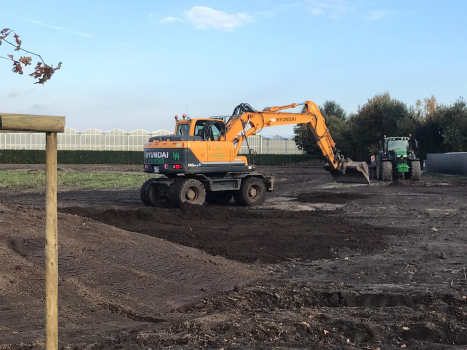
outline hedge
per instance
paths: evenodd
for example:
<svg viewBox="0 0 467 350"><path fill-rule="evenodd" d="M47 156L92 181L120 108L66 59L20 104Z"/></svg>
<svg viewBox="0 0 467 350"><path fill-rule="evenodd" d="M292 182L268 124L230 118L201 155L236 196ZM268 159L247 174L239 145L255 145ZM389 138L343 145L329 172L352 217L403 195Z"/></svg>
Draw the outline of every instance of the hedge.
<svg viewBox="0 0 467 350"><path fill-rule="evenodd" d="M143 161L143 152L139 151L58 151L57 154L59 164L141 164ZM0 150L0 163L5 164L45 164L45 151L39 150Z"/></svg>
<svg viewBox="0 0 467 350"><path fill-rule="evenodd" d="M259 154L254 157L254 164L261 166L267 166L290 165L302 164L307 165L324 165L324 161L320 158L313 156L305 154L296 154L292 155L276 154ZM248 159L249 159L249 155L244 155Z"/></svg>
<svg viewBox="0 0 467 350"><path fill-rule="evenodd" d="M58 164L143 164L143 151L58 151ZM282 165L303 164L310 165L321 165L325 163L320 159L306 154L296 155L287 155L261 154L254 157L254 164L259 165L267 166ZM0 150L0 164L45 164L45 151L39 150Z"/></svg>

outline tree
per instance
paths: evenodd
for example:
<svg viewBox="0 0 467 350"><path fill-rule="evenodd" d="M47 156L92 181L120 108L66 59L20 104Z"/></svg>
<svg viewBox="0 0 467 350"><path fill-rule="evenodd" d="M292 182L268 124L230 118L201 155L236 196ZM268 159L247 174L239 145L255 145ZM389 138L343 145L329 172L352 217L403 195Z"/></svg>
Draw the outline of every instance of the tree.
<svg viewBox="0 0 467 350"><path fill-rule="evenodd" d="M328 100L324 102L323 106L319 107L321 112L325 118L329 116L333 116L338 118L342 120L346 120L346 113L342 107L337 103L334 101L330 101Z"/></svg>
<svg viewBox="0 0 467 350"><path fill-rule="evenodd" d="M22 43L15 31L8 28L6 28L0 31L0 45L6 43L16 48L14 51L22 51L27 53L33 55L37 56L40 60L36 65L33 73L29 74L31 76L35 79L37 79L36 84L43 84L51 78L55 71L60 69L62 64L60 61L55 69L52 65L47 65L40 55L26 50L21 47ZM23 75L23 67L31 65L32 57L30 56L21 56L17 59L15 59L13 53L6 56L8 57L0 56L0 58L7 60L13 61L13 67L12 71L21 75ZM15 44L6 39L12 34L15 40Z"/></svg>
<svg viewBox="0 0 467 350"><path fill-rule="evenodd" d="M444 137L444 143L446 150L452 152L467 152L467 102L462 98L460 98L449 106L439 106L434 114L434 118L438 123Z"/></svg>
<svg viewBox="0 0 467 350"><path fill-rule="evenodd" d="M377 144L385 135L392 136L409 136L404 133L408 130L401 130L406 128L412 123L411 118L411 113L405 104L398 100L391 98L388 92L382 94L376 95L372 98L364 105L358 108L358 113L353 115L349 120L351 124L351 132L355 147L355 153L356 159L365 159L370 147L373 151Z"/></svg>
<svg viewBox="0 0 467 350"><path fill-rule="evenodd" d="M326 125L330 132L336 144L336 146L346 157L352 148L350 137L350 129L346 117L346 113L340 105L334 101L325 101L323 105L319 107L321 113L326 121ZM322 153L314 137L306 124L299 124L294 129L295 136L294 139L298 148L309 154L322 157Z"/></svg>
<svg viewBox="0 0 467 350"><path fill-rule="evenodd" d="M419 148L417 154L418 157L425 158L427 153L433 153L444 152L445 150L443 131L439 122L439 117L437 112L439 105L435 97L433 95L429 98L423 99L423 103L421 100L417 100L413 111L414 115L417 120L417 126L413 136L419 140Z"/></svg>
<svg viewBox="0 0 467 350"><path fill-rule="evenodd" d="M306 124L299 124L294 127L294 140L298 148L308 154L316 156L322 157L322 153L314 137Z"/></svg>

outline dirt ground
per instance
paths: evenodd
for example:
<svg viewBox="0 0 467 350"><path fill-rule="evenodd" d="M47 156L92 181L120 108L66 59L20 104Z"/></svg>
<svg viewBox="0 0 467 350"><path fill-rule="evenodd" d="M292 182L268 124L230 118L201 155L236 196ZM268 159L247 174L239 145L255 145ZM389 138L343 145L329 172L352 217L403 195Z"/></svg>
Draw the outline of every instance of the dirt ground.
<svg viewBox="0 0 467 350"><path fill-rule="evenodd" d="M372 183L368 186L336 184L325 170L314 167L263 167L260 171L277 175L276 188L261 208L241 208L232 203L225 206L206 205L202 207L184 206L180 209L147 208L140 203L138 190L80 190L63 188L59 190L60 345L67 349L156 349L160 348L259 349L467 349L467 237L466 232L467 182L438 177L425 177L422 182ZM44 341L44 194L0 189L0 349L41 349ZM132 172L141 170L136 166L87 166L65 165L61 171L85 171ZM2 166L0 170L38 170L44 166Z"/></svg>

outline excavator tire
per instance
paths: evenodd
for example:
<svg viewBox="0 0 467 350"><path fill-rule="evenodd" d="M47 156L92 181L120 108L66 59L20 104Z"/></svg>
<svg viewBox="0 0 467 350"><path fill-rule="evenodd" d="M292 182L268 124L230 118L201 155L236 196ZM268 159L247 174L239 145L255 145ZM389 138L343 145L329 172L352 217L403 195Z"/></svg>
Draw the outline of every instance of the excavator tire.
<svg viewBox="0 0 467 350"><path fill-rule="evenodd" d="M382 180L385 181L392 181L393 179L392 167L392 163L388 161L382 163Z"/></svg>
<svg viewBox="0 0 467 350"><path fill-rule="evenodd" d="M420 162L418 161L412 161L411 163L410 161L411 175L411 180L414 181L420 181L421 179L421 173Z"/></svg>
<svg viewBox="0 0 467 350"><path fill-rule="evenodd" d="M170 189L169 196L172 207L179 208L182 203L187 203L197 205L203 205L206 199L206 191L204 187L201 182L195 179L181 179L174 182Z"/></svg>
<svg viewBox="0 0 467 350"><path fill-rule="evenodd" d="M254 177L250 177L243 180L241 186L239 190L234 192L233 196L236 203L243 206L249 206L260 205L264 203L266 194L266 186L262 180Z"/></svg>
<svg viewBox="0 0 467 350"><path fill-rule="evenodd" d="M143 203L147 206L153 206L162 208L166 208L170 206L170 202L168 197L164 196L158 195L158 191L157 186L155 183L155 179L148 179L142 186L140 190L140 197Z"/></svg>
<svg viewBox="0 0 467 350"><path fill-rule="evenodd" d="M231 201L232 197L232 192L230 191L221 191L217 192L207 192L206 197L206 202L210 204L218 204L223 205L227 204Z"/></svg>

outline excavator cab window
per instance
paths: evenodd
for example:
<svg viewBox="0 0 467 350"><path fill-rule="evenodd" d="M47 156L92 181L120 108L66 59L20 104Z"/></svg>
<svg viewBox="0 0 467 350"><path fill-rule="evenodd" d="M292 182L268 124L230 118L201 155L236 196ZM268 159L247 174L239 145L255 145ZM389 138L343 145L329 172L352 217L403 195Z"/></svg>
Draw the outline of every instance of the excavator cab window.
<svg viewBox="0 0 467 350"><path fill-rule="evenodd" d="M189 135L189 131L190 125L188 124L179 124L177 128L177 133L175 134L180 135L187 136Z"/></svg>
<svg viewBox="0 0 467 350"><path fill-rule="evenodd" d="M215 125L218 124L224 125L222 121L204 120L198 120L195 125L194 136L199 136L203 138L203 140L208 141L217 141L221 135L221 131L218 126Z"/></svg>
<svg viewBox="0 0 467 350"><path fill-rule="evenodd" d="M213 141L218 140L219 136L220 136L220 132L218 128L214 125L212 125L211 129L212 135L212 139Z"/></svg>
<svg viewBox="0 0 467 350"><path fill-rule="evenodd" d="M195 125L194 136L201 136L201 131L202 131L204 127L207 122L206 120L198 120Z"/></svg>

